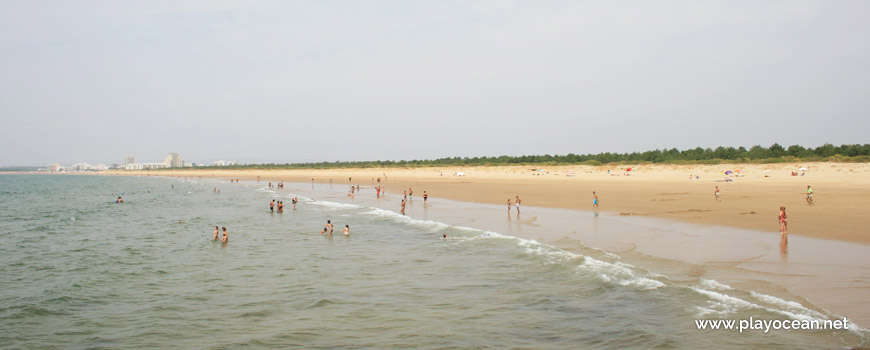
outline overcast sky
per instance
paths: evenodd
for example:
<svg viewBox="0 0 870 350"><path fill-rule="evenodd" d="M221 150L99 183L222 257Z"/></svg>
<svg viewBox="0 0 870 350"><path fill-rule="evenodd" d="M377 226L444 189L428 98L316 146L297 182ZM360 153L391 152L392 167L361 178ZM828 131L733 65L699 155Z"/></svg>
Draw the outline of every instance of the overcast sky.
<svg viewBox="0 0 870 350"><path fill-rule="evenodd" d="M410 159L462 156L626 152L656 149L783 144L870 143L870 1L555 1L235 1L0 1L0 166L88 163L123 163L124 154L133 154L139 162L162 161L168 152L179 152L186 161L204 162L218 159L261 162Z"/></svg>

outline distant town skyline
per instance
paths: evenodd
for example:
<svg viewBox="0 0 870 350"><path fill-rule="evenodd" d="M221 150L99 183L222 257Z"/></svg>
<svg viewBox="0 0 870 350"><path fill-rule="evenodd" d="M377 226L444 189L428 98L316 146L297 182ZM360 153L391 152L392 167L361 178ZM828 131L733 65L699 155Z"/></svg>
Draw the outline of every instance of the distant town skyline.
<svg viewBox="0 0 870 350"><path fill-rule="evenodd" d="M168 152L179 152L187 160L207 162L220 159L259 163L424 159L505 155L588 154L722 146L856 144L868 143L870 96L870 1L799 1L749 2L603 2L599 1L335 2L300 1L228 2L200 1L168 2L0 2L0 166L43 166L52 163L123 164L128 153L138 160L160 162Z"/></svg>

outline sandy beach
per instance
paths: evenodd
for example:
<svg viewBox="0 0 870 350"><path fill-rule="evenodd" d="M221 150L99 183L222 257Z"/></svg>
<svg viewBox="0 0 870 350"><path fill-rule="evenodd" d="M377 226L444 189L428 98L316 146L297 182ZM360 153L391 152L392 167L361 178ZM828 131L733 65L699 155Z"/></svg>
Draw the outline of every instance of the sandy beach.
<svg viewBox="0 0 870 350"><path fill-rule="evenodd" d="M200 177L251 180L271 181L327 183L373 187L379 176L388 193L400 193L410 187L418 197L426 190L430 197L480 203L503 204L519 195L524 205L567 209L592 210L592 191L596 191L600 199L599 211L622 215L659 217L699 224L725 226L768 232L778 232L778 208L785 205L789 218L789 234L865 244L870 244L870 231L865 221L870 214L870 164L858 163L799 163L801 164L683 165L558 166L550 167L517 166L361 169L261 170L214 170L192 169L152 171L122 171L109 174ZM815 205L807 206L804 192L809 184L814 190ZM714 192L716 186L720 188L721 202L715 201ZM806 175L791 176L791 171Z"/></svg>

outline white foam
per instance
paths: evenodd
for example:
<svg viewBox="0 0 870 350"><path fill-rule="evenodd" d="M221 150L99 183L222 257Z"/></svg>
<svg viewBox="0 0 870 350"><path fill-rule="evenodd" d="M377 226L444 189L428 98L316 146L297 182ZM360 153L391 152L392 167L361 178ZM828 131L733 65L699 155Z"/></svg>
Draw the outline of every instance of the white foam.
<svg viewBox="0 0 870 350"><path fill-rule="evenodd" d="M796 313L790 311L767 307L752 303L739 298L703 289L692 287L689 288L714 300L711 306L719 306L730 313L736 312L737 308L749 308L765 310L771 312L780 314L796 320L824 320L828 318L824 317L819 318L808 315Z"/></svg>
<svg viewBox="0 0 870 350"><path fill-rule="evenodd" d="M648 290L661 288L668 285L660 281L637 275L632 269L634 266L620 262L610 263L585 256L583 263L577 268L586 271L595 272L604 282L613 283L623 286L640 288L642 290Z"/></svg>
<svg viewBox="0 0 870 350"><path fill-rule="evenodd" d="M710 280L701 278L703 279L700 279L700 287L701 287L708 290L733 290L733 287L718 282L714 280Z"/></svg>
<svg viewBox="0 0 870 350"><path fill-rule="evenodd" d="M750 290L750 295L754 298L771 305L794 312L821 319L827 319L826 315L820 313L805 307L799 303L782 299L772 296L751 291Z"/></svg>
<svg viewBox="0 0 870 350"><path fill-rule="evenodd" d="M454 227L447 224L435 221L427 220L414 219L410 217L391 211L378 208L368 208L370 209L362 214L364 214L376 216L389 219L400 222L409 223L436 230L444 230L453 227L453 228L468 229L461 227Z"/></svg>
<svg viewBox="0 0 870 350"><path fill-rule="evenodd" d="M310 203L316 205L317 205L329 208L338 209L356 209L363 208L363 207L359 205L339 203L335 202L325 201L314 201Z"/></svg>
<svg viewBox="0 0 870 350"><path fill-rule="evenodd" d="M277 192L273 190L266 188L257 188L255 191L267 193L272 194L276 194Z"/></svg>

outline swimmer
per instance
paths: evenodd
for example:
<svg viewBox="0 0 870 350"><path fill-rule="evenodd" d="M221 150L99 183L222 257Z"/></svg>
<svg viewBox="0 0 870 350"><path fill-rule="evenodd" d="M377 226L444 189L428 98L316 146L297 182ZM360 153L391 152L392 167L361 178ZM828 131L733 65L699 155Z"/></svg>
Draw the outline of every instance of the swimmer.
<svg viewBox="0 0 870 350"><path fill-rule="evenodd" d="M443 239L447 239L448 237L446 233L443 234Z"/></svg>
<svg viewBox="0 0 870 350"><path fill-rule="evenodd" d="M345 228L343 229L343 233L345 236L349 236L349 225L345 225Z"/></svg>
<svg viewBox="0 0 870 350"><path fill-rule="evenodd" d="M123 203L123 200L121 196L120 196L116 199L115 203L118 204Z"/></svg>
<svg viewBox="0 0 870 350"><path fill-rule="evenodd" d="M227 243L228 241L228 233L226 227L222 227L223 231L222 243Z"/></svg>
<svg viewBox="0 0 870 350"><path fill-rule="evenodd" d="M214 234L213 240L216 241L218 240L219 231L219 227L215 225Z"/></svg>

